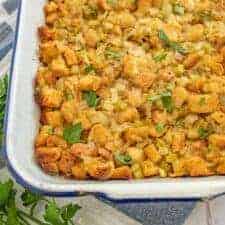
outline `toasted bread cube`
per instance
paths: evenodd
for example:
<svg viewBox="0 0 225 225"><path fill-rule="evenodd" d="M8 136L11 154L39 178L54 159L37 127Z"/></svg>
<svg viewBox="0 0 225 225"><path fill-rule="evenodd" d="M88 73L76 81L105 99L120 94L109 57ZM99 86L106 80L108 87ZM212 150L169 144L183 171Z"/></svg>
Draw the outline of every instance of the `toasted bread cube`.
<svg viewBox="0 0 225 225"><path fill-rule="evenodd" d="M97 124L93 126L89 134L89 139L102 146L106 144L110 139L111 135L108 129L101 124Z"/></svg>
<svg viewBox="0 0 225 225"><path fill-rule="evenodd" d="M156 147L152 144L144 148L144 152L147 158L154 162L155 163L159 162L161 160L161 156L159 152L157 151Z"/></svg>
<svg viewBox="0 0 225 225"><path fill-rule="evenodd" d="M210 144L212 144L214 146L218 147L222 149L225 147L225 135L221 134L213 134L211 135L210 135L208 139Z"/></svg>
<svg viewBox="0 0 225 225"><path fill-rule="evenodd" d="M62 96L61 92L53 88L47 87L47 86L41 89L40 97L40 102L41 106L46 107L52 108L56 108L60 107L62 100Z"/></svg>
<svg viewBox="0 0 225 225"><path fill-rule="evenodd" d="M56 13L51 13L47 15L46 18L46 24L51 25L53 25L56 20L57 20L58 16L58 14Z"/></svg>
<svg viewBox="0 0 225 225"><path fill-rule="evenodd" d="M128 121L132 122L138 119L139 119L139 114L136 108L134 107L129 107L127 108L123 111L118 114L118 121L121 123L126 122L130 122Z"/></svg>
<svg viewBox="0 0 225 225"><path fill-rule="evenodd" d="M219 160L218 165L216 169L216 172L219 174L224 175L225 173L225 157L221 157Z"/></svg>
<svg viewBox="0 0 225 225"><path fill-rule="evenodd" d="M54 1L50 1L49 3L45 5L44 10L46 14L52 13L57 11L58 7L56 3Z"/></svg>
<svg viewBox="0 0 225 225"><path fill-rule="evenodd" d="M62 115L66 122L71 123L73 122L76 110L75 109L76 105L75 107L75 103L74 100L69 100L71 101L67 101L63 102L63 103L60 110Z"/></svg>
<svg viewBox="0 0 225 225"><path fill-rule="evenodd" d="M99 37L97 33L94 29L88 29L84 34L84 36L86 43L89 47L91 47L95 48L99 40Z"/></svg>
<svg viewBox="0 0 225 225"><path fill-rule="evenodd" d="M61 148L57 147L39 147L35 149L35 155L38 161L38 162L43 163L55 162L60 159L61 155Z"/></svg>
<svg viewBox="0 0 225 225"><path fill-rule="evenodd" d="M100 180L105 180L109 179L112 175L113 171L113 168L110 162L103 162L97 159L86 164L85 166L87 169L88 174L93 178Z"/></svg>
<svg viewBox="0 0 225 225"><path fill-rule="evenodd" d="M55 35L54 31L49 28L50 27L44 26L42 26L38 28L38 33L39 37L42 42L46 41L50 41L54 39Z"/></svg>
<svg viewBox="0 0 225 225"><path fill-rule="evenodd" d="M159 168L156 166L155 166L153 162L149 160L145 160L147 161L143 161L142 164L141 164L144 177L148 177L155 176L159 174Z"/></svg>
<svg viewBox="0 0 225 225"><path fill-rule="evenodd" d="M52 135L48 136L48 137L46 141L46 146L51 147L59 147L63 149L65 149L67 147L67 143L62 137L55 135Z"/></svg>
<svg viewBox="0 0 225 225"><path fill-rule="evenodd" d="M45 112L45 115L44 115L46 123L49 125L51 125L53 127L61 126L63 121L62 122L62 117L60 111L48 111L50 112Z"/></svg>
<svg viewBox="0 0 225 225"><path fill-rule="evenodd" d="M127 129L124 132L124 136L123 134L125 141L126 141L130 143L131 144L139 142L148 137L149 133L149 127L145 126L141 126L143 127L131 127Z"/></svg>
<svg viewBox="0 0 225 225"><path fill-rule="evenodd" d="M44 146L46 145L47 139L49 136L49 134L45 133L38 133L38 134L35 139L35 147L39 147Z"/></svg>
<svg viewBox="0 0 225 225"><path fill-rule="evenodd" d="M83 77L82 77L79 82L79 84L80 90L85 91L91 90L95 91L99 89L101 84L101 78L97 76L93 75L87 75Z"/></svg>
<svg viewBox="0 0 225 225"><path fill-rule="evenodd" d="M178 107L182 106L187 100L188 98L188 93L186 89L182 87L176 87L173 91L173 97L175 106Z"/></svg>
<svg viewBox="0 0 225 225"><path fill-rule="evenodd" d="M197 24L195 25L194 25L187 27L186 32L186 39L189 41L193 42L201 40L202 37L203 39L204 34L203 36L204 32L204 26L201 24Z"/></svg>
<svg viewBox="0 0 225 225"><path fill-rule="evenodd" d="M186 160L185 165L186 168L190 176L205 176L212 175L212 172L209 170L207 162L203 159L197 156L193 156Z"/></svg>
<svg viewBox="0 0 225 225"><path fill-rule="evenodd" d="M130 167L126 166L120 166L122 167L115 168L113 171L112 176L111 174L111 179L131 179L132 177L132 173Z"/></svg>
<svg viewBox="0 0 225 225"><path fill-rule="evenodd" d="M46 173L53 174L58 174L59 171L58 166L56 162L49 162L47 163L41 163L41 166Z"/></svg>
<svg viewBox="0 0 225 225"><path fill-rule="evenodd" d="M172 148L174 152L178 152L182 151L185 145L185 134L181 132L176 132L178 133L174 133L172 144Z"/></svg>
<svg viewBox="0 0 225 225"><path fill-rule="evenodd" d="M54 59L51 64L51 68L53 72L55 75L60 77L61 76L65 76L69 75L69 70L63 58L61 57L57 57L59 58Z"/></svg>
<svg viewBox="0 0 225 225"><path fill-rule="evenodd" d="M198 113L208 113L212 112L216 110L219 102L217 94L211 94L199 95L195 94L197 95L190 95L188 98L188 107L191 112Z"/></svg>
<svg viewBox="0 0 225 225"><path fill-rule="evenodd" d="M135 162L139 163L143 161L144 159L144 154L142 149L134 147L129 147L127 150L127 152L132 159L133 162Z"/></svg>
<svg viewBox="0 0 225 225"><path fill-rule="evenodd" d="M134 163L136 164L133 164L131 168L133 176L135 179L140 179L144 177L142 170L142 168L140 164L138 163Z"/></svg>
<svg viewBox="0 0 225 225"><path fill-rule="evenodd" d="M59 51L57 47L54 42L48 41L50 42L46 42L40 45L40 58L42 62L47 64L51 63L53 59L57 57L59 55Z"/></svg>
<svg viewBox="0 0 225 225"><path fill-rule="evenodd" d="M211 116L217 123L221 125L225 125L225 113L224 113L220 111L217 111L213 113L212 112Z"/></svg>
<svg viewBox="0 0 225 225"><path fill-rule="evenodd" d="M195 53L191 53L191 55L190 53L184 61L184 67L187 69L189 69L195 66L198 62L200 58L200 55Z"/></svg>
<svg viewBox="0 0 225 225"><path fill-rule="evenodd" d="M78 60L76 55L74 51L68 48L66 48L64 52L64 57L68 66L70 66L74 65L78 63Z"/></svg>
<svg viewBox="0 0 225 225"><path fill-rule="evenodd" d="M72 156L68 150L64 151L63 151L60 159L58 163L58 167L60 172L65 175L68 176L70 176L72 172L72 168L74 165L74 160Z"/></svg>

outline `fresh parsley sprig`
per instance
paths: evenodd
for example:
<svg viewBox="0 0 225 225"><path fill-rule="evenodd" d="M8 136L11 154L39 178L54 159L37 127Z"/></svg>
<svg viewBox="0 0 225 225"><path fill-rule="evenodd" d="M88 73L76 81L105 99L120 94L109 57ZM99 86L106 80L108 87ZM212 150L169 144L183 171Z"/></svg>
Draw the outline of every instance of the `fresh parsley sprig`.
<svg viewBox="0 0 225 225"><path fill-rule="evenodd" d="M53 200L55 199L49 200L38 194L32 193L27 190L24 191L21 196L21 199L25 208L23 209L19 208L16 203L16 191L14 188L14 184L12 180L8 180L7 182L3 183L0 182L0 225L29 225L33 224L40 225L74 225L73 219L76 214L81 208L79 205L70 203L61 207L57 205L57 203ZM45 204L45 209L43 217L43 220L36 217L34 212L35 208L42 202L46 203ZM28 209L31 211L28 213Z"/></svg>
<svg viewBox="0 0 225 225"><path fill-rule="evenodd" d="M5 112L5 108L7 95L8 83L8 75L4 75L3 78L0 79L0 144L2 143L3 133L4 118Z"/></svg>

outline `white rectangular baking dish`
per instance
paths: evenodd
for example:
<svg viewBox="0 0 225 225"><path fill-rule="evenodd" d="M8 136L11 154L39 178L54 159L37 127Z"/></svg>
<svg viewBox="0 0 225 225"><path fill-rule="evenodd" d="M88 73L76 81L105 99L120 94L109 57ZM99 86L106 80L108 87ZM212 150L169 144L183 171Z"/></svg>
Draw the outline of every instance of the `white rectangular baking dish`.
<svg viewBox="0 0 225 225"><path fill-rule="evenodd" d="M137 199L150 199L189 198L198 198L214 196L225 192L225 177L221 176L217 176L201 178L170 178L162 179L158 178L129 181L78 181L65 179L61 177L53 177L46 174L38 167L33 158L33 142L38 128L39 114L38 107L33 99L34 94L33 83L38 63L37 56L38 39L37 38L37 27L43 23L43 6L46 0L21 0L18 18L17 35L14 48L14 54L12 63L9 96L7 110L7 115L5 121L5 130L6 134L5 143L5 157L7 158L9 167L17 181L23 185L37 191L50 195L59 195L66 196L81 192L98 193L109 198L120 200Z"/></svg>

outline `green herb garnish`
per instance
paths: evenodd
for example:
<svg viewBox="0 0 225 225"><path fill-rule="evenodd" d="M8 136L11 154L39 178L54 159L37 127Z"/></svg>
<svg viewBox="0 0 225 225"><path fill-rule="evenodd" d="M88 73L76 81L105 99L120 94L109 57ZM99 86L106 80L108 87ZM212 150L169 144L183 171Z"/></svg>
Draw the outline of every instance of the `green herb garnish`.
<svg viewBox="0 0 225 225"><path fill-rule="evenodd" d="M212 20L212 16L213 18L211 11L200 11L202 12L198 12L200 13L198 14L201 20L205 21L209 21Z"/></svg>
<svg viewBox="0 0 225 225"><path fill-rule="evenodd" d="M201 127L199 127L198 130L198 132L200 139L205 139L210 135L211 131L208 129Z"/></svg>
<svg viewBox="0 0 225 225"><path fill-rule="evenodd" d="M5 75L4 77L0 79L0 144L2 143L3 135L4 118L5 112L5 108L7 95L8 81L8 75Z"/></svg>
<svg viewBox="0 0 225 225"><path fill-rule="evenodd" d="M167 91L169 92L165 92L161 93L161 99L163 106L167 111L167 112L171 113L173 110L174 106L172 98L172 96L171 92Z"/></svg>
<svg viewBox="0 0 225 225"><path fill-rule="evenodd" d="M154 62L155 61L156 62L160 62L166 59L167 55L167 53L161 53L156 55L153 57Z"/></svg>
<svg viewBox="0 0 225 225"><path fill-rule="evenodd" d="M155 127L155 128L158 133L162 133L164 130L164 124L160 123L157 123Z"/></svg>
<svg viewBox="0 0 225 225"><path fill-rule="evenodd" d="M83 97L86 101L89 107L96 107L98 104L100 100L101 99L97 96L96 92L92 91L86 91L83 93Z"/></svg>
<svg viewBox="0 0 225 225"><path fill-rule="evenodd" d="M38 194L32 193L26 189L22 194L21 199L25 208L18 207L17 204L16 191L13 186L14 185L12 180L2 183L0 181L0 225L31 225L29 224L37 225L74 225L73 219L77 212L81 208L79 205L70 203L70 204L62 206L62 207L58 205L54 200L48 199ZM41 203L45 203L45 211L43 216L44 220L39 219L35 214L34 211L37 206L41 207Z"/></svg>
<svg viewBox="0 0 225 225"><path fill-rule="evenodd" d="M158 36L161 41L163 41L163 42L165 46L170 48L174 50L175 51L179 52L181 54L186 54L186 49L183 48L179 43L172 41L171 42L169 38L163 30L159 30Z"/></svg>
<svg viewBox="0 0 225 225"><path fill-rule="evenodd" d="M202 106L206 103L206 101L205 97L201 97L199 101L199 105Z"/></svg>
<svg viewBox="0 0 225 225"><path fill-rule="evenodd" d="M120 60L121 56L121 53L110 48L106 48L105 52L105 56L107 59L116 60Z"/></svg>
<svg viewBox="0 0 225 225"><path fill-rule="evenodd" d="M107 3L111 5L116 5L117 4L117 0L107 0Z"/></svg>
<svg viewBox="0 0 225 225"><path fill-rule="evenodd" d="M119 164L124 165L131 165L132 163L132 159L128 154L124 154L116 153L115 155L115 159Z"/></svg>
<svg viewBox="0 0 225 225"><path fill-rule="evenodd" d="M166 91L164 92L163 92L160 94L153 96L149 96L148 99L149 102L152 103L158 100L161 100L163 106L167 111L167 112L171 113L173 110L174 106L172 98L172 95L170 91Z"/></svg>
<svg viewBox="0 0 225 225"><path fill-rule="evenodd" d="M87 74L93 72L95 72L95 67L94 69L93 65L89 64L90 65L86 65L85 69L84 67L84 72Z"/></svg>
<svg viewBox="0 0 225 225"><path fill-rule="evenodd" d="M86 19L96 19L98 15L98 11L97 7L89 5L85 6L83 10L85 20Z"/></svg>
<svg viewBox="0 0 225 225"><path fill-rule="evenodd" d="M65 128L63 132L63 137L68 143L72 144L80 142L82 131L83 131L81 123L78 123L74 125L71 125Z"/></svg>
<svg viewBox="0 0 225 225"><path fill-rule="evenodd" d="M162 98L161 97L160 95L155 95L153 96L149 96L148 99L149 102L152 103Z"/></svg>
<svg viewBox="0 0 225 225"><path fill-rule="evenodd" d="M178 4L174 4L173 6L173 10L174 14L181 15L183 15L185 11L184 7L182 5Z"/></svg>

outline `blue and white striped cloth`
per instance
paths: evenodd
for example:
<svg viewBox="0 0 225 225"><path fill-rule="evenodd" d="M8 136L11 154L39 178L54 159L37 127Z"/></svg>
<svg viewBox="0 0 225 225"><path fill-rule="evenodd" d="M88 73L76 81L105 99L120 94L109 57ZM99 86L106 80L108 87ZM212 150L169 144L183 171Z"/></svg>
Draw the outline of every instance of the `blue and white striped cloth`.
<svg viewBox="0 0 225 225"><path fill-rule="evenodd" d="M204 225L212 225L207 222L207 211L204 203L193 201L161 201L122 203L114 203L104 199L96 199L93 197L83 197L79 201L84 208L85 213L81 215L79 224L88 225L88 217L90 220L92 225L102 225L106 224L109 225L127 225L125 224L136 225L140 224L147 225L197 225L195 224ZM18 0L0 0L0 75L5 73L9 70L12 49L17 10ZM225 225L224 218L223 209L225 209L224 198L219 198L221 199L210 202L209 206L213 208L211 212L216 212L215 223L214 225ZM0 179L10 176L8 173L6 168L0 170ZM93 212L89 211L85 208L86 204L88 209L93 208ZM71 201L73 199L66 199L66 201ZM90 217L93 213L95 216ZM39 0L31 0L35 2ZM0 162L0 169L1 167L1 160ZM65 201L61 199L58 201Z"/></svg>

